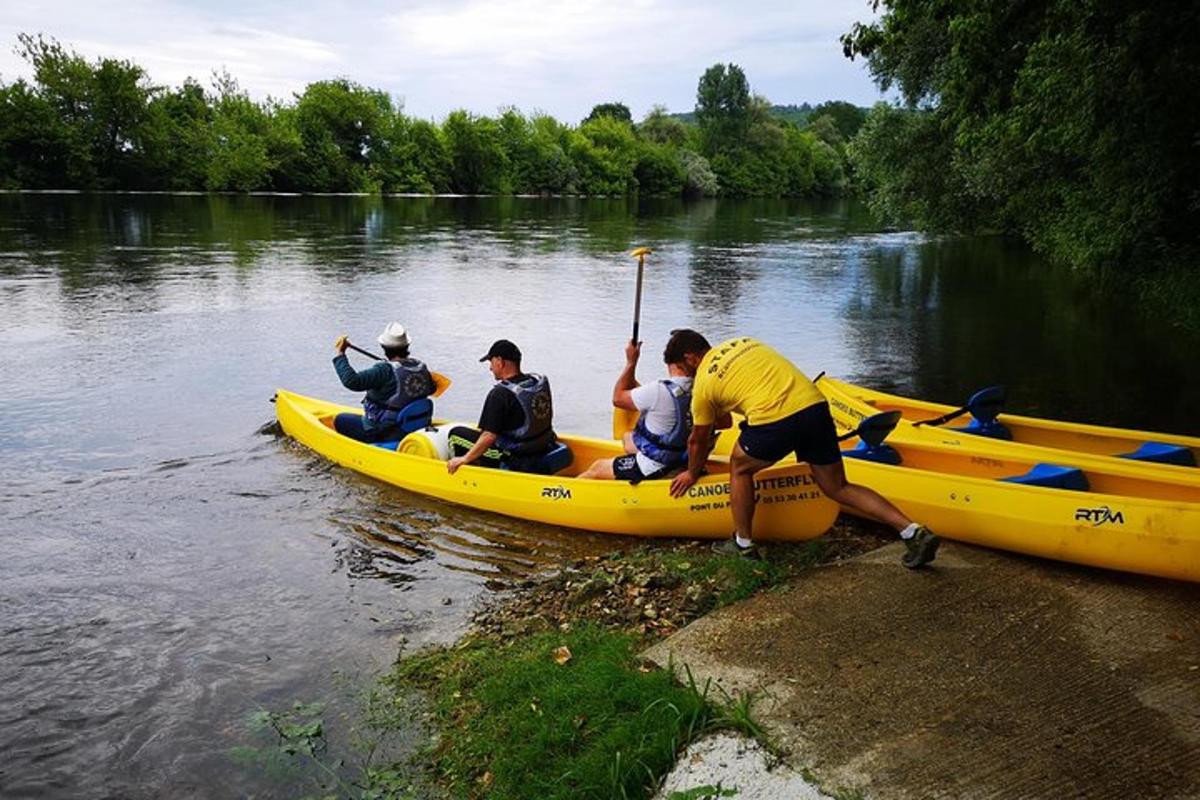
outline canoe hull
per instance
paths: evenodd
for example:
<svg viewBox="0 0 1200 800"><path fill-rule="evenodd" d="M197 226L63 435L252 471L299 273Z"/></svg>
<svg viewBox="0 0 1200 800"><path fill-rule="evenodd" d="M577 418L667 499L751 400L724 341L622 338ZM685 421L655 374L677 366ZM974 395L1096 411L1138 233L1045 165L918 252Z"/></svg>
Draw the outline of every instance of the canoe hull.
<svg viewBox="0 0 1200 800"><path fill-rule="evenodd" d="M650 537L723 538L729 536L732 526L727 473L706 476L681 499L669 498L667 481L652 481L633 486L627 482L582 480L568 475L542 476L469 466L449 475L443 462L356 442L335 432L323 421L341 412L358 413L354 409L279 390L276 396L276 414L284 432L317 453L345 467L406 490L467 507L531 521L598 532ZM757 539L783 541L813 539L828 530L838 513L837 505L821 494L806 465L788 465L765 471L758 478L760 506L756 514L754 534ZM619 455L619 445L605 440L563 436L577 456L570 473L587 466L592 458Z"/></svg>
<svg viewBox="0 0 1200 800"><path fill-rule="evenodd" d="M997 481L910 469L845 458L848 480L870 487L887 497L911 518L920 521L945 538L1040 557L1084 565L1190 581L1200 581L1200 504L1160 501L1002 483Z"/></svg>

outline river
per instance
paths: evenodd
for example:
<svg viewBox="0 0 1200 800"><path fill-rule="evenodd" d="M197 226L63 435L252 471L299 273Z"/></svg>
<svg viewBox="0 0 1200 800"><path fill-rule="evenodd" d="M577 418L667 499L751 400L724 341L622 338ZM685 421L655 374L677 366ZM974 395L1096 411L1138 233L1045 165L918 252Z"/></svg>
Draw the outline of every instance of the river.
<svg viewBox="0 0 1200 800"><path fill-rule="evenodd" d="M438 415L473 420L491 381L479 358L496 337L517 341L528 368L552 377L558 430L604 435L611 417L607 402L631 322L636 246L650 246L642 314L643 380L661 372L660 350L671 327L695 327L713 341L743 333L766 339L804 368L953 404L991 382L1009 386L1010 410L1147 429L1199 433L1197 341L1135 311L1120 291L1099 291L1091 278L1050 266L1018 243L992 237L940 238L883 230L852 202L627 200L0 194L0 340L5 346L0 404L0 797L292 797L300 780L233 758L234 749L256 741L247 720L257 711L324 703L330 759L354 760L354 719L360 696L401 648L455 639L480 596L567 561L628 545L622 540L525 524L423 500L332 466L286 440L262 432L276 386L353 403L329 364L338 333L368 347L388 320L401 320L411 331L414 354L455 381L438 405Z"/></svg>

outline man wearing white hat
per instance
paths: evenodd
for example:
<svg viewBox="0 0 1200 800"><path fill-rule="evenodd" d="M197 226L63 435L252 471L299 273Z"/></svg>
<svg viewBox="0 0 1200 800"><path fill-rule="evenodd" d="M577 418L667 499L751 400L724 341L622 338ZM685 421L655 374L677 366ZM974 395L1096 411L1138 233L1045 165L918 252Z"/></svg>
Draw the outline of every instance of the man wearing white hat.
<svg viewBox="0 0 1200 800"><path fill-rule="evenodd" d="M360 441L375 442L396 440L408 433L428 425L432 417L432 404L425 400L437 389L430 371L423 362L409 356L410 341L406 329L398 322L390 322L377 339L384 351L385 359L362 371L356 371L349 363L345 350L351 345L346 336L339 337L335 344L337 354L332 362L342 383L348 390L366 392L363 401L364 411L362 415L345 413L337 415L334 421L337 432Z"/></svg>

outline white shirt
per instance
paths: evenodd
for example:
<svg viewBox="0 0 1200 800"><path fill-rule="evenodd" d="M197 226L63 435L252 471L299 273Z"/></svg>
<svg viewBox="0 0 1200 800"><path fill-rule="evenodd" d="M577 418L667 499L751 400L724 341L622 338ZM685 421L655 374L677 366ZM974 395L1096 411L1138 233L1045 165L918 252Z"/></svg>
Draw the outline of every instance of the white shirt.
<svg viewBox="0 0 1200 800"><path fill-rule="evenodd" d="M661 436L670 433L676 424L676 413L675 402L670 392L660 379L631 390L631 400L641 414L650 433ZM642 473L647 476L664 469L664 465L645 456L639 451L636 455L638 466ZM671 376L668 380L686 391L691 391L694 378Z"/></svg>

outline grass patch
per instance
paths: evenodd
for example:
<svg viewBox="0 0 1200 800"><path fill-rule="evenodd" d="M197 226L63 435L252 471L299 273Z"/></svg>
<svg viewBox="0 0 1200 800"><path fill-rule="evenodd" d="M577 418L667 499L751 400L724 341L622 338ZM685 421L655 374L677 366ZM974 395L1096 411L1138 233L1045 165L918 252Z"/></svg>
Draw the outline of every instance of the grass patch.
<svg viewBox="0 0 1200 800"><path fill-rule="evenodd" d="M686 553L670 551L652 556L662 570L675 575L690 583L708 582L718 587L716 607L724 606L747 598L763 589L781 584L788 578L823 561L828 544L820 539L772 549L766 562L732 556L711 556L696 558Z"/></svg>
<svg viewBox="0 0 1200 800"><path fill-rule="evenodd" d="M389 679L397 690L417 687L429 693L435 722L443 732L432 756L440 778L454 796L496 798L594 798L600 800L643 797L673 765L677 751L716 723L717 713L700 687L679 685L669 671L643 668L634 656L635 636L587 625L567 633L547 633L508 643L478 638L456 648L419 655L403 661ZM570 660L560 664L563 646L570 651Z"/></svg>

